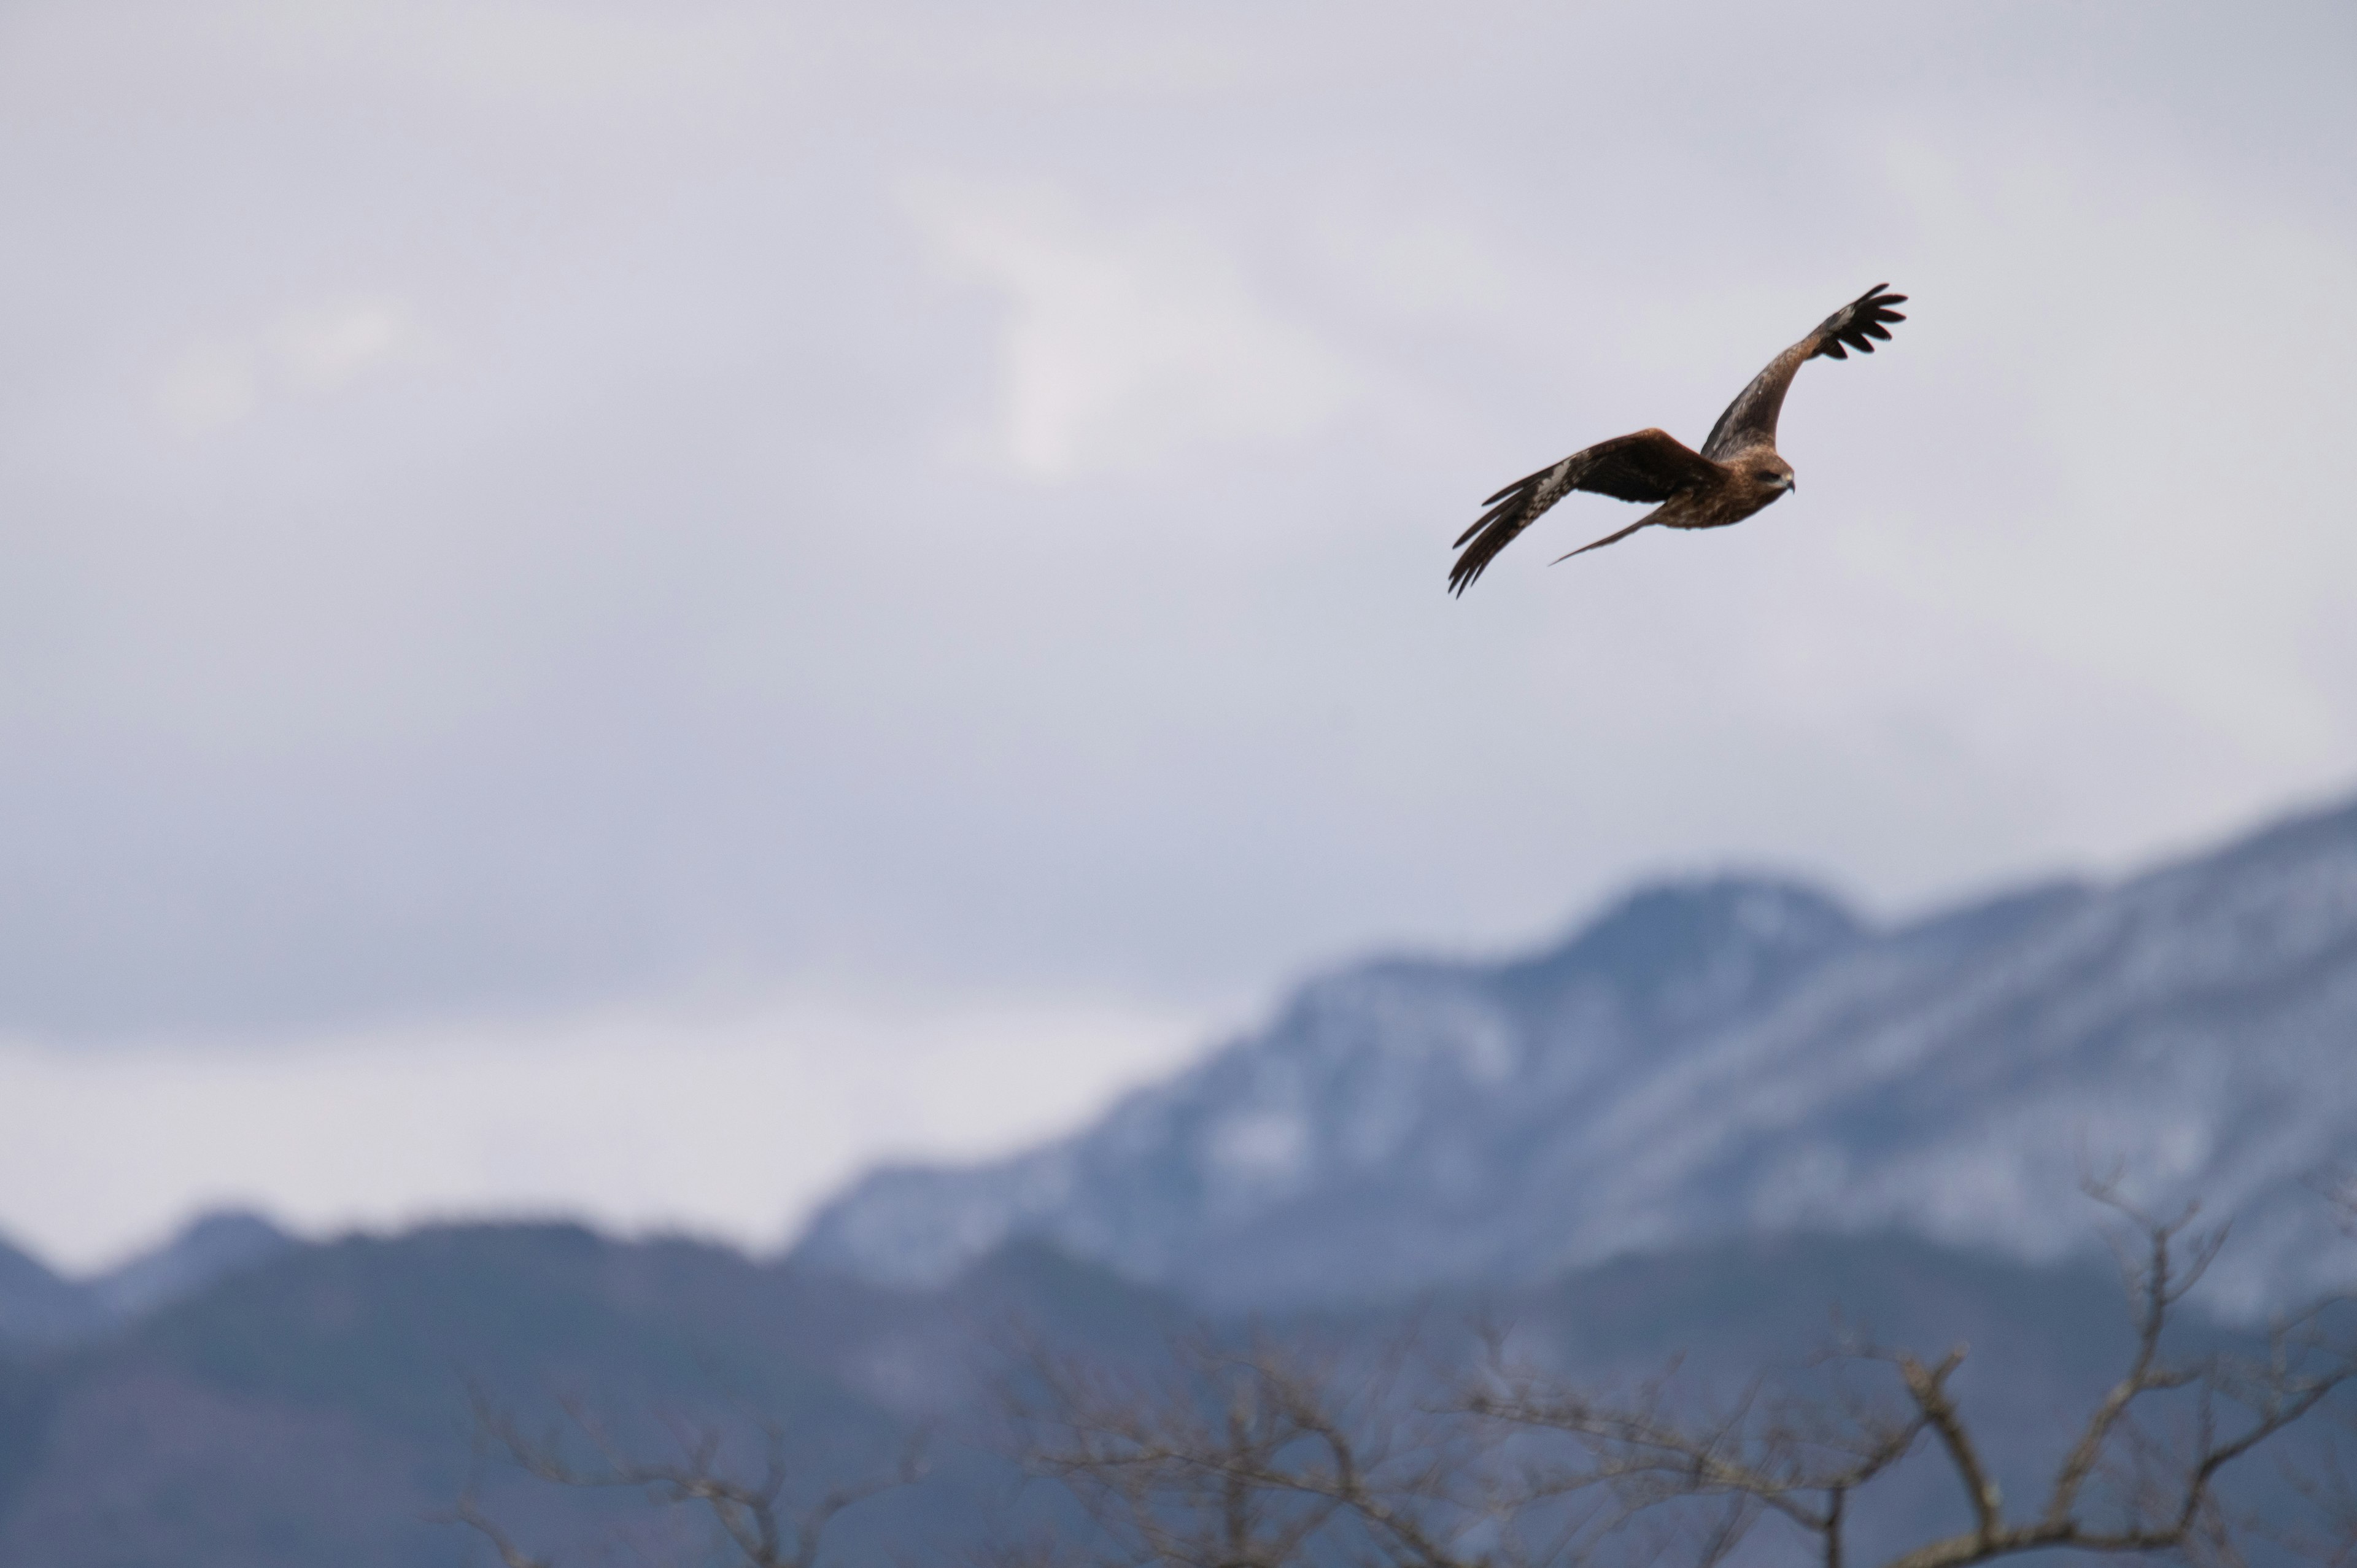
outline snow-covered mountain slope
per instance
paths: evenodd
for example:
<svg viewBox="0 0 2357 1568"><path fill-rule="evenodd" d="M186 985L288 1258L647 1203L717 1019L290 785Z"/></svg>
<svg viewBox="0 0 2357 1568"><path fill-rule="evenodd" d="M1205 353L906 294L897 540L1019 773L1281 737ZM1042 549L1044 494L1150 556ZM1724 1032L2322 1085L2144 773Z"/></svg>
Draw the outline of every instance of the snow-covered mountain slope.
<svg viewBox="0 0 2357 1568"><path fill-rule="evenodd" d="M2214 1305L2245 1312L2357 1273L2357 1253L2316 1186L2357 1165L2357 804L2287 822L2222 850L2104 888L2051 885L1889 930L1868 929L1822 892L1770 881L1727 879L1652 888L1626 899L1557 949L1502 964L1378 961L1306 985L1270 1026L1168 1083L1135 1095L1080 1135L977 1169L883 1169L818 1214L797 1249L802 1260L884 1283L936 1283L1009 1237L1032 1237L1222 1305L1374 1298L1448 1282L1529 1280L1618 1254L1743 1234L1898 1230L2040 1261L2093 1244L2098 1218L2076 1192L2083 1173L2116 1168L2155 1207L2196 1197L2235 1227Z"/></svg>

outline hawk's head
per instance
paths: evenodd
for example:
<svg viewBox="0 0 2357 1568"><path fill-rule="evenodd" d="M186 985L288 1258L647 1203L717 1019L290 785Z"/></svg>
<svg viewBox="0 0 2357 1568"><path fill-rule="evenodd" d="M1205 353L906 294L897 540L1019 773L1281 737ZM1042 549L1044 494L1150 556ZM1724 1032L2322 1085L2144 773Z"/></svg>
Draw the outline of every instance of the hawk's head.
<svg viewBox="0 0 2357 1568"><path fill-rule="evenodd" d="M1747 476L1762 506L1796 489L1793 470L1780 457L1770 456L1759 458L1747 465Z"/></svg>

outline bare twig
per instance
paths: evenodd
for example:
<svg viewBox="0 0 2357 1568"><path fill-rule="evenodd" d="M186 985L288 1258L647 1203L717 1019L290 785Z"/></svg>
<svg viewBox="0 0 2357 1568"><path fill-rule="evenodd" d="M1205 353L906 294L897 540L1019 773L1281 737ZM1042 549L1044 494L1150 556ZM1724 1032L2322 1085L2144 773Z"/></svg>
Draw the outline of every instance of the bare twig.
<svg viewBox="0 0 2357 1568"><path fill-rule="evenodd" d="M2357 1372L2357 1348L2325 1333L2330 1301L2272 1329L2264 1357L2215 1355L2179 1364L2163 1353L2170 1316L2218 1255L2224 1231L2193 1232L2194 1208L2159 1220L2133 1207L2109 1180L2089 1182L2088 1194L2130 1221L2123 1264L2136 1334L2126 1371L2101 1398L2059 1467L2037 1518L2010 1523L1991 1466L1949 1385L1967 1353L1960 1346L1934 1364L1856 1344L1834 1359L1886 1364L1895 1374L1904 1406L1767 1395L1755 1384L1724 1414L1706 1420L1674 1406L1659 1382L1630 1402L1559 1390L1498 1366L1468 1407L1473 1414L1528 1432L1571 1438L1581 1456L1534 1483L1533 1497L1605 1487L1620 1499L1616 1525L1654 1509L1704 1509L1695 1561L1707 1565L1729 1552L1750 1519L1771 1511L1816 1539L1826 1568L1842 1568L1848 1498L1907 1456L1927 1431L1963 1487L1973 1518L1969 1530L1899 1554L1888 1568L1959 1568L2051 1547L2117 1554L2181 1550L2234 1562L2236 1529L2215 1493L2221 1473L2305 1418ZM2190 1435L2172 1448L2158 1444L2130 1421L2140 1405L2174 1393L2192 1398ZM2131 1482L2103 1487L2108 1514L2091 1512L2091 1493L2108 1466L2126 1466ZM2346 1561L2357 1561L2357 1509L2352 1509Z"/></svg>
<svg viewBox="0 0 2357 1568"><path fill-rule="evenodd" d="M1469 1568L1478 1559L1465 1543L1501 1517L1480 1485L1485 1469L1467 1449L1472 1433L1448 1416L1418 1410L1405 1398L1406 1339L1349 1370L1257 1341L1238 1350L1200 1339L1179 1345L1170 1375L1149 1385L1047 1357L1035 1361L1021 1408L1028 1468L1062 1483L1080 1501L1104 1538L1100 1561L1265 1568L1361 1546L1399 1568Z"/></svg>
<svg viewBox="0 0 2357 1568"><path fill-rule="evenodd" d="M640 1491L662 1507L700 1507L748 1568L817 1568L828 1528L845 1510L878 1494L916 1483L924 1471L922 1438L911 1442L892 1471L831 1488L791 1517L780 1508L790 1477L782 1430L765 1428L762 1461L757 1477L733 1475L723 1464L724 1435L717 1430L680 1421L666 1421L680 1456L673 1461L631 1457L587 1408L575 1401L560 1400L574 1437L596 1455L595 1463L576 1464L568 1455L564 1432L534 1437L479 1390L472 1398L479 1446L494 1447L524 1474L554 1486L584 1489ZM522 1552L482 1510L472 1481L452 1517L488 1539L506 1568L550 1568L549 1564Z"/></svg>

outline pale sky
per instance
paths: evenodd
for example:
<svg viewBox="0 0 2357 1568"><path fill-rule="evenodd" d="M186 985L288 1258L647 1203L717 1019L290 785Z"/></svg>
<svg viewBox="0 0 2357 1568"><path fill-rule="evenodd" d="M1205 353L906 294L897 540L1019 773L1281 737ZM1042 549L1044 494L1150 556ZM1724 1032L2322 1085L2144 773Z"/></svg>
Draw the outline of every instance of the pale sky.
<svg viewBox="0 0 2357 1568"><path fill-rule="evenodd" d="M0 1231L78 1267L148 1240L199 1202L244 1198L311 1227L533 1207L776 1242L805 1205L879 1151L976 1153L1039 1134L1254 1015L1293 975L1381 944L1476 951L1536 940L1636 876L1733 864L1792 868L1893 913L2037 872L2125 866L2357 784L2357 533L2340 460L2357 393L2357 11L2319 5L1007 5L21 0L0 12ZM1451 541L1494 488L1597 438L1654 424L1694 442L1760 364L1835 306L1882 279L1913 297L1885 352L1803 370L1781 427L1800 492L1742 527L1545 563L1631 515L1599 497L1566 502L1458 602L1443 594Z"/></svg>

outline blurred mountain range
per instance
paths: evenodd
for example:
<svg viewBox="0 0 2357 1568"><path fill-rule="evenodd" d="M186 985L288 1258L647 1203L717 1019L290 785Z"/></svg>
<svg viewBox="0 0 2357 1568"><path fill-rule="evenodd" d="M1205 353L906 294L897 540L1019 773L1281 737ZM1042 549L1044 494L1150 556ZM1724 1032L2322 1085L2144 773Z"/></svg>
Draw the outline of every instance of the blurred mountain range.
<svg viewBox="0 0 2357 1568"><path fill-rule="evenodd" d="M802 1262L877 1283L935 1284L1008 1240L1030 1238L1223 1308L1379 1299L1446 1284L1529 1283L1616 1256L1777 1233L1904 1234L2040 1262L2092 1243L2069 1196L2084 1175L2119 1170L2157 1208L2198 1198L2236 1221L2238 1243L2213 1303L2247 1315L2344 1278L2333 1209L2311 1189L2357 1163L2357 805L2341 805L2110 886L2045 884L1889 928L1872 927L1823 891L1784 881L1732 877L1645 888L1545 950L1493 963L1394 959L1357 965L1302 988L1265 1027L1169 1082L1135 1094L1082 1133L994 1165L877 1171L816 1216L796 1251Z"/></svg>
<svg viewBox="0 0 2357 1568"><path fill-rule="evenodd" d="M496 1559L449 1515L467 1488L533 1556L560 1563L723 1560L636 1492L599 1494L541 1486L483 1458L470 1424L469 1398L479 1393L541 1432L563 1430L562 1400L590 1414L619 1450L676 1458L677 1434L705 1426L731 1435L736 1461L759 1468L762 1424L776 1425L792 1509L843 1481L886 1472L913 1437L926 1433L931 1469L920 1485L860 1506L829 1534L830 1562L965 1562L1064 1520L1054 1489L1021 1484L996 1399L1015 1345L1030 1340L1100 1365L1153 1370L1175 1334L1205 1332L1364 1350L1414 1332L1439 1368L1473 1351L1475 1323L1512 1325L1521 1350L1571 1377L1625 1383L1684 1356L1684 1377L1712 1383L1800 1364L1830 1337L1834 1310L1894 1345L1975 1347L1956 1387L2009 1489L2031 1490L2129 1348L2118 1283L2092 1268L2031 1268L1898 1239L1782 1238L1628 1259L1517 1290L1437 1293L1406 1315L1393 1307L1208 1320L1178 1299L1034 1244L1010 1243L933 1290L899 1290L686 1241L615 1242L569 1226L466 1226L296 1247L80 1347L0 1362L0 1563L64 1568L463 1568ZM1916 1530L1964 1522L1953 1481L1928 1455L1855 1517L1854 1545L1870 1557ZM2193 1322L2179 1346L2216 1337Z"/></svg>
<svg viewBox="0 0 2357 1568"><path fill-rule="evenodd" d="M1956 1387L2014 1492L2026 1496L2130 1350L2118 1283L2083 1256L2103 1229L2073 1187L2115 1165L2151 1208L2197 1195L2235 1227L2189 1340L2233 1338L2238 1316L2349 1278L2356 1251L2319 1191L2357 1164L2357 804L2310 815L2114 886L2043 885L1886 929L1795 883L1731 876L1639 891L1548 950L1498 962L1381 960L1307 984L1271 1023L1074 1136L993 1165L877 1172L820 1214L791 1253L770 1262L686 1241L616 1242L574 1227L479 1225L305 1244L250 1214L210 1215L146 1257L79 1282L0 1246L0 1562L55 1568L453 1568L490 1559L447 1515L468 1487L535 1552L559 1562L609 1561L619 1540L660 1543L640 1499L542 1487L482 1458L471 1396L555 1423L558 1400L592 1411L619 1445L656 1454L685 1425L780 1437L796 1497L888 1466L916 1433L934 1434L928 1478L845 1516L843 1561L950 1561L1055 1522L1053 1491L1023 1487L994 1412L1017 1344L1141 1369L1182 1330L1363 1345L1415 1334L1441 1369L1494 1325L1565 1378L1629 1384L1678 1358L1706 1384L1803 1363L1839 1321L1892 1347L1974 1347ZM1951 1477L1915 1459L1853 1539L1865 1555L1964 1518Z"/></svg>

